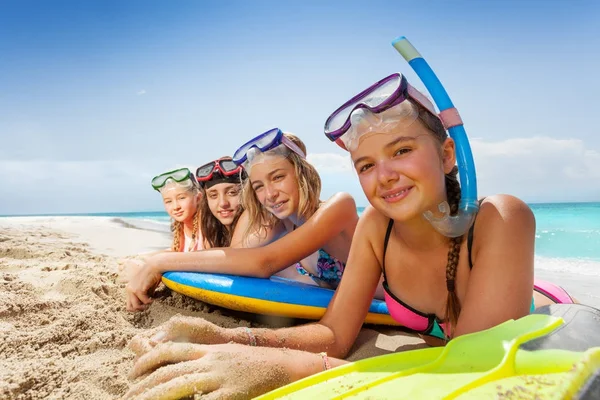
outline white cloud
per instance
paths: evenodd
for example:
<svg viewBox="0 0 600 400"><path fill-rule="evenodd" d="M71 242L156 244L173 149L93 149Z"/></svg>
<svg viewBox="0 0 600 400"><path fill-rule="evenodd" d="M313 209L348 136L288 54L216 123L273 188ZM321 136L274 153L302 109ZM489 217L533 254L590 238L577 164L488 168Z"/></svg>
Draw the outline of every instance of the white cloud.
<svg viewBox="0 0 600 400"><path fill-rule="evenodd" d="M475 139L471 141L476 167L479 193L483 195L501 192L513 194L531 201L585 201L600 200L600 154L597 150L587 148L584 142L578 139L556 139L545 137L507 139L494 142L487 142L480 139Z"/></svg>
<svg viewBox="0 0 600 400"><path fill-rule="evenodd" d="M327 199L332 195L339 192L346 192L352 194L358 206L365 206L368 202L361 187L357 176L352 165L349 153L342 154L334 153L309 153L307 158L315 167L321 176L322 184L321 199Z"/></svg>
<svg viewBox="0 0 600 400"><path fill-rule="evenodd" d="M138 96L145 95L147 93L146 90L143 89L141 90L136 93Z"/></svg>
<svg viewBox="0 0 600 400"><path fill-rule="evenodd" d="M321 173L340 172L349 172L353 170L351 160L349 154L345 155L341 155L336 153L309 153L307 157L308 161Z"/></svg>

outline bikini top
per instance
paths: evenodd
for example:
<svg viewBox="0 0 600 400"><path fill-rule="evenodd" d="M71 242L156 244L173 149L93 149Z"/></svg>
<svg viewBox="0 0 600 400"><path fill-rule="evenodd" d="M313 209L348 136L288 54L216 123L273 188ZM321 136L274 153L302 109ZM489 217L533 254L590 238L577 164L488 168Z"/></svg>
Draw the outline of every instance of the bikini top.
<svg viewBox="0 0 600 400"><path fill-rule="evenodd" d="M311 278L318 284L324 283L328 286L334 289L338 286L342 276L345 267L345 263L330 255L323 249L318 249L318 256L316 268L317 268L317 274L314 274L306 270L299 262L295 265L298 273L309 276ZM296 225L294 225L293 230L296 230Z"/></svg>
<svg viewBox="0 0 600 400"><path fill-rule="evenodd" d="M310 276L318 285L322 282L326 283L329 286L334 289L338 286L342 276L346 264L328 254L324 249L319 249L318 253L317 268L318 275L313 274L305 269L300 263L296 263L296 269L300 274Z"/></svg>
<svg viewBox="0 0 600 400"><path fill-rule="evenodd" d="M390 314L395 320L404 326L419 333L436 337L443 339L447 339L445 332L447 327L445 323L434 314L430 314L424 313L412 307L401 300L392 293L388 285L385 267L385 258L388 244L394 221L392 218L388 224L384 242L383 261L382 269L384 278L383 284L385 300ZM473 239L474 222L468 232L467 244L468 248L468 258L470 270L473 266L471 256L471 251Z"/></svg>
<svg viewBox="0 0 600 400"><path fill-rule="evenodd" d="M419 311L397 298L391 291L388 285L385 270L385 257L390 235L394 221L390 219L387 229L384 243L383 262L382 268L384 279L383 284L385 300L390 314L393 318L404 326L419 333L432 336L443 339L449 339L445 333L448 327L446 323L434 314L428 314ZM567 296L561 295L560 290L544 288L541 281L534 282L534 290L538 291L553 300L557 297L562 303ZM468 260L470 271L473 268L472 257L471 258L475 222L474 220L468 232L467 240ZM535 311L535 304L533 296L529 312Z"/></svg>

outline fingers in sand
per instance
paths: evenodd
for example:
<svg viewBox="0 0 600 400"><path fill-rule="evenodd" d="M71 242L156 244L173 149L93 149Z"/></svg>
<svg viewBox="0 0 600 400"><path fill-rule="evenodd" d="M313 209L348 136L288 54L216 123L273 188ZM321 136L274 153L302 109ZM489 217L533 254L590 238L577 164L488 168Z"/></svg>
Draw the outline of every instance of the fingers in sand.
<svg viewBox="0 0 600 400"><path fill-rule="evenodd" d="M212 392L219 391L221 385L218 380L212 374L206 373L193 373L177 377L166 382L154 386L148 381L147 385L140 386L136 386L125 395L125 399L147 400L154 399L158 399L165 400L185 398L193 396L195 394L208 394ZM212 396L212 398L223 398L221 397L216 397Z"/></svg>
<svg viewBox="0 0 600 400"><path fill-rule="evenodd" d="M139 358L135 364L130 374L130 378L134 379L168 364L173 364L185 361L195 360L202 357L206 353L204 345L170 342L159 345Z"/></svg>

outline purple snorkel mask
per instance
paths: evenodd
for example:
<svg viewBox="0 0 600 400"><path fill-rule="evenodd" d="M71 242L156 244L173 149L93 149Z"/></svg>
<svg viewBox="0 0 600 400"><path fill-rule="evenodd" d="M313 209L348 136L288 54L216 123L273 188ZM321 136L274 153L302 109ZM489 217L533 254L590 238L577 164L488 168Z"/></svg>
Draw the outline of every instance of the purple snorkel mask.
<svg viewBox="0 0 600 400"><path fill-rule="evenodd" d="M402 74L395 73L375 83L355 96L333 112L326 121L324 129L326 137L348 151L354 151L358 146L360 139L370 134L394 133L400 131L411 125L419 117L417 109L407 100L409 99L419 104L433 115L439 117L446 129L463 124L458 113L454 107L439 114L435 111L433 104L422 94L410 85ZM473 209L470 202L468 213L464 212L457 216L451 216L449 204L445 201L438 205L437 212L443 215L438 217L431 211L425 211L423 215L439 232L449 237L456 237L465 233L472 223L477 209Z"/></svg>
<svg viewBox="0 0 600 400"><path fill-rule="evenodd" d="M418 112L405 100L410 99L418 103L430 112L433 116L438 116L432 103L422 94L408 83L405 77L399 73L395 73L379 81L352 98L332 113L325 123L325 134L330 140L334 141L344 149L349 150L355 149L361 137L369 133L383 133L411 125L418 117Z"/></svg>

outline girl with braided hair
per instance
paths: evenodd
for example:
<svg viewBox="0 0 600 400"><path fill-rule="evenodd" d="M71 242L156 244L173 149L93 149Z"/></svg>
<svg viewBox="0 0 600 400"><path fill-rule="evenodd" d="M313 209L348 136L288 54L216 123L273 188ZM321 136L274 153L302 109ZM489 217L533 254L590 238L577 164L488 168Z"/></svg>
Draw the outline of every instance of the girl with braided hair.
<svg viewBox="0 0 600 400"><path fill-rule="evenodd" d="M201 191L198 182L191 171L187 168L172 170L154 177L151 182L152 187L161 194L165 210L171 219L171 230L173 234L173 240L170 248L155 252L140 255L125 259L121 263L121 279L124 283L128 284L139 275L144 273L143 265L147 258L166 251L171 252L190 252L203 249L204 242L200 226L202 215L200 208ZM128 292L126 297L127 309L144 307L135 296Z"/></svg>
<svg viewBox="0 0 600 400"><path fill-rule="evenodd" d="M363 91L334 112L325 123L326 135L349 152L363 190L371 205L365 209L356 228L343 278L323 318L317 323L275 330L238 328L225 330L202 319L174 320L132 340L131 348L142 356L135 365L133 375L138 376L160 368L131 389L129 396L154 386L158 380L166 387L192 387L211 392L211 396L242 394L252 397L277 387L343 363L360 330L379 282L382 278L386 302L391 315L403 325L418 333L430 344L442 344L455 337L490 328L505 321L528 315L532 307L556 301L572 302L569 296L558 287L546 288L553 292L553 296L532 295L535 225L533 213L524 202L510 195L492 195L481 201L477 217L465 234L454 237L445 236L427 217L431 211L439 221L441 204L449 204L451 214L457 214L461 191L457 176L455 142L448 135L432 104L399 74L394 74ZM185 337L191 344L161 343L167 341L179 341ZM243 382L233 378L239 374L247 375ZM169 362L178 366L159 368Z"/></svg>
<svg viewBox="0 0 600 400"><path fill-rule="evenodd" d="M173 233L173 241L170 250L177 252L187 252L203 249L203 239L200 227L200 223L202 214L200 210L200 200L202 197L200 186L193 174L188 168L183 168L176 170L167 172L153 178L152 183L153 188L161 194L165 210L172 219L171 226L171 230Z"/></svg>

